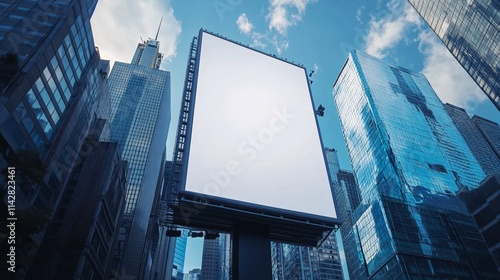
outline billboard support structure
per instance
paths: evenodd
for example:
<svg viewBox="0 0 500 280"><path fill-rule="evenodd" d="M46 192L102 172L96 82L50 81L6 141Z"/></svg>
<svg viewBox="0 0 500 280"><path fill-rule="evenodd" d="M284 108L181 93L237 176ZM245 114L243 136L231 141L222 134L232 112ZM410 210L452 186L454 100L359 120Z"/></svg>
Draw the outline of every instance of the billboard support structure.
<svg viewBox="0 0 500 280"><path fill-rule="evenodd" d="M232 236L232 279L239 280L272 279L272 266L271 257L270 234L269 227L263 224L251 223L238 223L233 227Z"/></svg>

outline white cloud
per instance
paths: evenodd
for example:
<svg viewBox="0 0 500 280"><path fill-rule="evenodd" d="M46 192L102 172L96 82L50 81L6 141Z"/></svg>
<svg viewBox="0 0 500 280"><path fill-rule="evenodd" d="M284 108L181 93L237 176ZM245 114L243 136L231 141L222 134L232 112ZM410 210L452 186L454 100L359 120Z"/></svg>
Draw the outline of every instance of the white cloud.
<svg viewBox="0 0 500 280"><path fill-rule="evenodd" d="M290 26L297 25L302 19L308 4L318 0L269 0L270 4L266 18L269 24L269 29L264 32L255 31L254 25L249 21L245 13L241 14L236 22L240 31L241 32L249 36L252 40L251 47L265 49L269 46L273 47L277 54L282 54L289 46L289 42L287 38L287 31Z"/></svg>
<svg viewBox="0 0 500 280"><path fill-rule="evenodd" d="M275 30L282 35L286 35L287 30L290 26L295 25L302 20L302 17L306 9L307 4L314 2L311 0L270 0L269 12L266 19L269 19L269 30Z"/></svg>
<svg viewBox="0 0 500 280"><path fill-rule="evenodd" d="M131 62L136 47L141 40L141 35L144 40L150 37L154 38L156 34L161 17L163 17L161 28L158 37L160 44L160 51L164 53L164 63L170 62L176 55L176 50L181 29L181 24L175 17L174 12L169 1L151 0L145 0L141 1L99 1L96 9L92 17L91 22L94 35L95 45L99 47L101 58L113 61Z"/></svg>
<svg viewBox="0 0 500 280"><path fill-rule="evenodd" d="M363 23L362 20L363 13L366 8L366 6L362 5L364 6L362 6L357 9L356 15L356 19L359 23Z"/></svg>
<svg viewBox="0 0 500 280"><path fill-rule="evenodd" d="M250 23L245 13L242 13L238 18L236 22L240 31L246 34L248 34L253 28L253 27L252 23Z"/></svg>
<svg viewBox="0 0 500 280"><path fill-rule="evenodd" d="M380 58L385 56L387 50L397 45L404 38L404 34L407 29L413 26L419 27L421 23L419 16L413 8L406 2L402 3L402 1L392 0L387 5L388 11L381 11L382 16L379 18L373 16L369 23L369 31L365 38L365 51L370 54Z"/></svg>
<svg viewBox="0 0 500 280"><path fill-rule="evenodd" d="M414 9L406 2L406 1L392 0L386 5L387 9L381 11L370 20L369 25L368 32L365 38L365 52L381 58L387 55L388 50L396 46L402 41L408 41L412 37L406 36L412 30L411 34L419 34L415 41L419 41L419 50L423 55L423 63L424 67L422 72L429 81L431 85L443 102L447 103L451 103L464 108L469 111L473 111L476 106L487 98L463 68L449 52L433 32L428 29ZM391 58L398 61L398 57Z"/></svg>
<svg viewBox="0 0 500 280"><path fill-rule="evenodd" d="M424 68L421 72L425 75L440 98L445 103L450 103L466 109L468 111L474 111L475 107L480 103L487 100L486 96L479 88L468 74L439 40L435 34L430 31L422 31L419 35L419 49L425 57Z"/></svg>
<svg viewBox="0 0 500 280"><path fill-rule="evenodd" d="M253 32L251 35L251 36L253 40L252 44L250 46L254 48L258 48L265 49L267 46L267 44L263 42L268 40L267 39L266 35L257 32Z"/></svg>

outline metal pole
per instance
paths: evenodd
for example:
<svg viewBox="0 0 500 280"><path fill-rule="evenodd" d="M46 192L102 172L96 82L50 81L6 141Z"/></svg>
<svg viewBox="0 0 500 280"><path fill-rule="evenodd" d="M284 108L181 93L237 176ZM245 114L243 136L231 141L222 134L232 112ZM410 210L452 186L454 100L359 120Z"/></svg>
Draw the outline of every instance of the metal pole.
<svg viewBox="0 0 500 280"><path fill-rule="evenodd" d="M268 226L257 224L248 223L242 224L241 223L234 226L232 232L233 245L232 256L233 280L253 280L257 279L262 280L272 280L271 250L270 241L270 235Z"/></svg>

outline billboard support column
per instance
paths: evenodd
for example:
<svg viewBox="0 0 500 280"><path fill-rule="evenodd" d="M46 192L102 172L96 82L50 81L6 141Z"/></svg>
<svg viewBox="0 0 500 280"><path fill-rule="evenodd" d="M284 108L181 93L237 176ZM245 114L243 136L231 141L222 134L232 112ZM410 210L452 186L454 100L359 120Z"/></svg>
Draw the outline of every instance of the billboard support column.
<svg viewBox="0 0 500 280"><path fill-rule="evenodd" d="M232 230L232 279L237 280L251 280L260 279L265 280L267 279L272 280L271 250L270 241L270 230L268 226L255 223L239 223L234 226Z"/></svg>

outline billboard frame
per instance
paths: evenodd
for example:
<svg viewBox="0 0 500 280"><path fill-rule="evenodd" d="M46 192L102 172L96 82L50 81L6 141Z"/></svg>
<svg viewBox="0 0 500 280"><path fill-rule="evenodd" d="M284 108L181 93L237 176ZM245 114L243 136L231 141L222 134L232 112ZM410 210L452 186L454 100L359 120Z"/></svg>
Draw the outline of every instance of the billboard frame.
<svg viewBox="0 0 500 280"><path fill-rule="evenodd" d="M185 190L193 125L193 114L196 100L196 96L203 32L237 45L303 69L311 102L311 113L315 114L314 120L322 149L323 147L323 142L311 92L310 84L305 67L267 53L257 50L203 29L200 29L198 37L193 38L187 69L177 135L176 148L174 152L174 164L171 197L171 208L169 220L175 224L196 228L224 232L230 232L235 225L241 222L252 222L269 226L272 241L282 242L308 246L319 246L332 230L337 229L340 224L339 216L335 218L284 209L203 194ZM323 159L331 189L332 175L327 167L326 153L322 150ZM332 194L333 206L336 214L338 213L336 204Z"/></svg>

